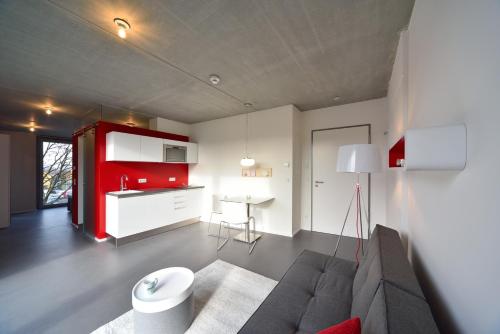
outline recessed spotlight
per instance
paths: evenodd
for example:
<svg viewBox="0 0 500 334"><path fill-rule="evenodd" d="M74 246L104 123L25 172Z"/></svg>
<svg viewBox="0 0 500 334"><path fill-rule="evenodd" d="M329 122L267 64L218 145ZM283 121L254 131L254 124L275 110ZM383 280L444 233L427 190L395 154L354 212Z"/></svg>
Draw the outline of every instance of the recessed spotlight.
<svg viewBox="0 0 500 334"><path fill-rule="evenodd" d="M340 96L335 96L334 98L334 102L335 100L336 102L340 100L341 99Z"/></svg>
<svg viewBox="0 0 500 334"><path fill-rule="evenodd" d="M50 107L47 107L45 111L47 115L51 115L52 113L52 111Z"/></svg>
<svg viewBox="0 0 500 334"><path fill-rule="evenodd" d="M118 36L123 39L125 39L127 35L127 30L131 29L131 27L129 23L124 19L120 18L116 18L112 21L118 26Z"/></svg>
<svg viewBox="0 0 500 334"><path fill-rule="evenodd" d="M253 104L249 102L245 102L247 103L244 103L244 105L246 108L250 108L253 107Z"/></svg>
<svg viewBox="0 0 500 334"><path fill-rule="evenodd" d="M29 130L30 132L34 132L35 131L35 127L30 127Z"/></svg>
<svg viewBox="0 0 500 334"><path fill-rule="evenodd" d="M217 74L213 74L209 75L209 81L214 85L218 85L220 83L221 79Z"/></svg>

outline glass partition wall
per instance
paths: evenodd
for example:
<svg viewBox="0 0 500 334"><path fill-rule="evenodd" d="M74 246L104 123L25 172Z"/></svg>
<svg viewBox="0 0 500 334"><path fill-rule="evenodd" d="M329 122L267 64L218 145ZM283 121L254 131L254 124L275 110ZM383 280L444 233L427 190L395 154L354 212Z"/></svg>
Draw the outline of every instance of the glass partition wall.
<svg viewBox="0 0 500 334"><path fill-rule="evenodd" d="M41 137L38 142L39 148L39 207L44 208L67 205L72 196L72 148L71 141L66 139L48 138Z"/></svg>

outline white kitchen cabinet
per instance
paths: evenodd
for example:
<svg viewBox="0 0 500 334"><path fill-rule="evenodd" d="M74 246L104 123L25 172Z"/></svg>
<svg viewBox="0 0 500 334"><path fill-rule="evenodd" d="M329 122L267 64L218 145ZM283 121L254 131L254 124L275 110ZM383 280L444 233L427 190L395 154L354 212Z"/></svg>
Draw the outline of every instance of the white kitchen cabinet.
<svg viewBox="0 0 500 334"><path fill-rule="evenodd" d="M106 161L141 161L141 157L140 153L141 147L141 136L126 133L118 132L110 132L106 134Z"/></svg>
<svg viewBox="0 0 500 334"><path fill-rule="evenodd" d="M203 189L201 188L197 188L199 189L191 189L187 191L187 208L191 216L198 217L202 215L202 204L201 206L203 194Z"/></svg>
<svg viewBox="0 0 500 334"><path fill-rule="evenodd" d="M174 213L173 213L175 221L180 221L184 220L189 219L190 215L189 211L188 210L188 193L192 190L179 190L181 191L176 191L173 195L173 207Z"/></svg>
<svg viewBox="0 0 500 334"><path fill-rule="evenodd" d="M183 189L172 191L123 197L111 195L106 195L106 233L118 239L178 223L201 216L201 206L202 188L194 189Z"/></svg>
<svg viewBox="0 0 500 334"><path fill-rule="evenodd" d="M198 144L196 143L187 142L187 147L186 162L189 163L198 163Z"/></svg>
<svg viewBox="0 0 500 334"><path fill-rule="evenodd" d="M106 232L116 238L120 238L158 228L172 223L170 218L173 213L171 193L165 193L127 197L122 198L108 195L106 197Z"/></svg>
<svg viewBox="0 0 500 334"><path fill-rule="evenodd" d="M147 162L163 162L163 139L154 137L144 136L140 136L140 161Z"/></svg>
<svg viewBox="0 0 500 334"><path fill-rule="evenodd" d="M164 162L164 144L183 147L186 147L186 161L183 163L198 163L198 144L194 143L171 140L154 137L118 132L110 132L106 134L106 161L130 161L153 162Z"/></svg>

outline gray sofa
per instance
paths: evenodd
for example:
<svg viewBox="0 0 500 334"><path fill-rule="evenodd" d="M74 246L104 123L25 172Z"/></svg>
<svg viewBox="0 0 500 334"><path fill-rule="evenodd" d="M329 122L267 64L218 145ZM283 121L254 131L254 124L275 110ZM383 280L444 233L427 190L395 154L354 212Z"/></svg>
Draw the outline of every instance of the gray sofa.
<svg viewBox="0 0 500 334"><path fill-rule="evenodd" d="M377 224L368 246L367 251L358 268L354 262L306 250L301 253L277 285L239 332L241 334L257 334L314 333L353 317L359 316L362 323L362 332L370 334L392 334L417 333L428 334L439 333L426 300L404 252L398 233L394 230Z"/></svg>

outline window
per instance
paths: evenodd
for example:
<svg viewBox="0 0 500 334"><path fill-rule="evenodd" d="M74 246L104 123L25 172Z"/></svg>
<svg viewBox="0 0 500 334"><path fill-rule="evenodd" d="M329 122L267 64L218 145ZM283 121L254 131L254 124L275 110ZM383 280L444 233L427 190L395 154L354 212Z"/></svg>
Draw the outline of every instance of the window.
<svg viewBox="0 0 500 334"><path fill-rule="evenodd" d="M72 144L66 141L50 139L42 139L40 142L41 159L40 168L40 177L41 185L40 200L42 208L64 205L68 204L68 196L72 196Z"/></svg>

